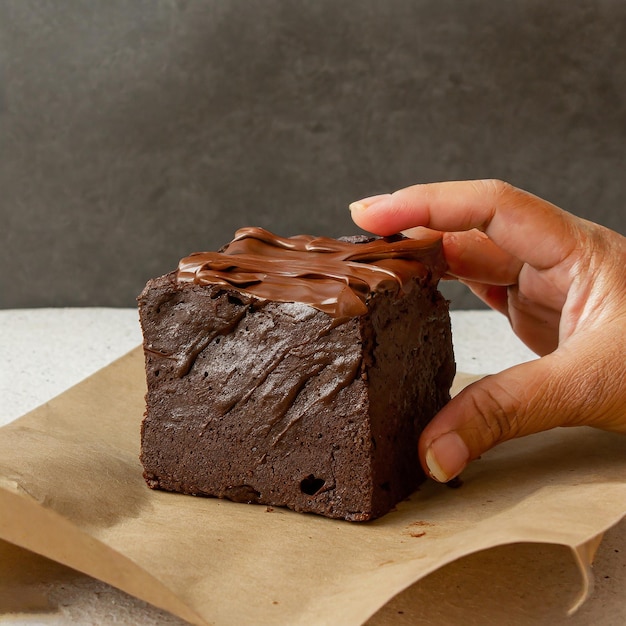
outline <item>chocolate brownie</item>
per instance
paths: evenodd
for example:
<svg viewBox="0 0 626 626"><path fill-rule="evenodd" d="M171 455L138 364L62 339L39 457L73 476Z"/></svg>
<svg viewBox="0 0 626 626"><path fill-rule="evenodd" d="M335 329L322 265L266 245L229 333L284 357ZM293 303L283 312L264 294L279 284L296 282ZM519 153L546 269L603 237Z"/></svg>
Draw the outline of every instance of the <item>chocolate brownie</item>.
<svg viewBox="0 0 626 626"><path fill-rule="evenodd" d="M180 262L178 270L149 281L138 300L143 333L147 382L147 408L142 426L141 457L146 481L151 488L277 506L358 522L380 517L413 492L424 479L417 453L419 435L426 424L449 399L449 389L455 372L448 305L436 287L446 268L440 238L430 234L418 241L401 237L341 240L303 236L281 238L257 227L238 230L233 241L220 251L193 254Z"/></svg>

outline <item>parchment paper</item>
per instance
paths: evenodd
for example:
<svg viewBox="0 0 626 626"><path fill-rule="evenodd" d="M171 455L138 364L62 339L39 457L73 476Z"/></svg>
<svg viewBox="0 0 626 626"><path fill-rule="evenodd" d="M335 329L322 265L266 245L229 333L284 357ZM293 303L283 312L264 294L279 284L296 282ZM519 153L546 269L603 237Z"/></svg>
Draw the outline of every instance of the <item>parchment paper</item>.
<svg viewBox="0 0 626 626"><path fill-rule="evenodd" d="M582 569L581 602L590 589L589 565L603 532L626 515L626 437L588 429L560 429L504 444L473 463L463 475L463 485L455 490L429 481L395 511L371 523L357 524L265 507L151 491L144 484L138 459L139 429L144 407L143 353L137 349L55 399L0 430L0 538L91 575L196 624L360 624L402 590L429 573L458 558L491 547L518 542L539 542L569 546ZM459 376L459 385L472 378Z"/></svg>

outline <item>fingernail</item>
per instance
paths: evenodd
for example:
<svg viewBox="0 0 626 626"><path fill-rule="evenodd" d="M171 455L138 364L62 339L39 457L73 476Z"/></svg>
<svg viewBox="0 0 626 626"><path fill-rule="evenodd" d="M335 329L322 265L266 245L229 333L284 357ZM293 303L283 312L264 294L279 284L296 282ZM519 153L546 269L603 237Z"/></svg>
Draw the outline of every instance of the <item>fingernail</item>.
<svg viewBox="0 0 626 626"><path fill-rule="evenodd" d="M367 209L382 200L389 198L391 194L379 194L362 199L358 201L354 202L349 205L349 209L352 211L362 211Z"/></svg>
<svg viewBox="0 0 626 626"><path fill-rule="evenodd" d="M452 431L438 437L432 441L426 452L425 461L428 469L432 477L439 482L446 482L460 474L467 464L470 455L467 446L461 437L456 432Z"/></svg>

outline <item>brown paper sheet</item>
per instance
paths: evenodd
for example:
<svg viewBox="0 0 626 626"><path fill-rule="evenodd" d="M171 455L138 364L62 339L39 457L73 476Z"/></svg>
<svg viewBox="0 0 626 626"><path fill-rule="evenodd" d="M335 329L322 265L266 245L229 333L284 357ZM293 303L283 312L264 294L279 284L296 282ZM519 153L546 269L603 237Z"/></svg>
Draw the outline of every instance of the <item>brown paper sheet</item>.
<svg viewBox="0 0 626 626"><path fill-rule="evenodd" d="M446 564L480 550L524 541L569 546L582 569L581 602L590 589L589 565L603 532L626 515L626 437L588 429L560 429L504 444L473 463L463 475L463 486L455 490L429 481L395 511L372 523L356 524L258 506L151 491L144 484L138 459L139 426L143 411L144 379L142 353L137 349L60 396L0 430L0 538L106 582L196 624L254 623L259 624L361 624L402 590ZM459 376L459 385L472 378Z"/></svg>

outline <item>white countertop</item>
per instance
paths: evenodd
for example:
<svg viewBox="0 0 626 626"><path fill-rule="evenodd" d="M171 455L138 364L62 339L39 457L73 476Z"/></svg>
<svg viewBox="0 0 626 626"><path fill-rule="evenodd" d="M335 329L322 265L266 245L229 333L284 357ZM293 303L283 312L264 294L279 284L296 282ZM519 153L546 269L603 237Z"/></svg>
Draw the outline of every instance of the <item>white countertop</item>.
<svg viewBox="0 0 626 626"><path fill-rule="evenodd" d="M0 344L4 350L0 362L0 396L2 400L0 427L64 391L141 343L141 336L136 309L83 308L66 309L0 310ZM77 573L74 578L47 592L57 610L52 614L0 615L0 622L11 624L109 624L178 624L182 622L104 584ZM491 373L535 357L512 333L505 318L491 311L456 311L452 314L457 370L470 373ZM594 594L572 619L563 619L563 624L580 626L588 624L611 626L626 623L626 524L622 522L606 536L596 560L596 588ZM531 622L517 621L512 617L511 623L545 623L539 615ZM456 617L450 616L446 624L458 623ZM480 607L467 606L475 616Z"/></svg>

